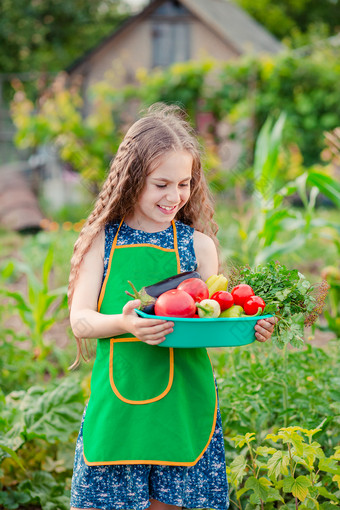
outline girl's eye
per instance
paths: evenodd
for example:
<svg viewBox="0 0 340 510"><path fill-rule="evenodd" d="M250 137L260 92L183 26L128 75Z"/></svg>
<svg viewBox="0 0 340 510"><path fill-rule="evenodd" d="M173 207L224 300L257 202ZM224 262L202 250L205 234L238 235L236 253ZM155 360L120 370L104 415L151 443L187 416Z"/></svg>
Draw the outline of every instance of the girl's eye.
<svg viewBox="0 0 340 510"><path fill-rule="evenodd" d="M190 183L183 183L179 186L184 187L188 187Z"/></svg>
<svg viewBox="0 0 340 510"><path fill-rule="evenodd" d="M156 183L156 187L159 188L165 188L166 186L166 184L163 185L157 184Z"/></svg>

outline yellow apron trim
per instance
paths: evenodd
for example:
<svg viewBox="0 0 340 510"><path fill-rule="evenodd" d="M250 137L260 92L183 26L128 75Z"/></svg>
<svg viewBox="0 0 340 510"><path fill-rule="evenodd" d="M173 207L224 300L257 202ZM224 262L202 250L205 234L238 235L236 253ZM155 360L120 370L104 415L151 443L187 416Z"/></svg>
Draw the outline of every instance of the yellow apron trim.
<svg viewBox="0 0 340 510"><path fill-rule="evenodd" d="M110 341L110 357L109 366L110 382L112 389L118 398L125 403L137 405L142 404L147 404L152 403L161 399L169 392L171 388L173 383L174 373L174 355L173 348L169 348L169 378L167 386L163 392L157 396L150 399L142 400L132 400L128 399L121 395L116 386L114 382L113 371L113 359L114 343L118 343L122 341L141 341L138 339L116 339L112 338Z"/></svg>

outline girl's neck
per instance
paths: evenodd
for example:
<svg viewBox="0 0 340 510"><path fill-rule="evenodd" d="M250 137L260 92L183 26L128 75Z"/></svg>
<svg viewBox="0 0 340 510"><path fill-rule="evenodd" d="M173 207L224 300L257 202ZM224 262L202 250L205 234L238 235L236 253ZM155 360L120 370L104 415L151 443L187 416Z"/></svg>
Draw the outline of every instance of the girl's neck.
<svg viewBox="0 0 340 510"><path fill-rule="evenodd" d="M137 217L125 217L124 219L124 223L129 227L135 230L140 230L149 233L155 233L163 231L167 229L171 225L170 221L163 224L150 222L142 221Z"/></svg>

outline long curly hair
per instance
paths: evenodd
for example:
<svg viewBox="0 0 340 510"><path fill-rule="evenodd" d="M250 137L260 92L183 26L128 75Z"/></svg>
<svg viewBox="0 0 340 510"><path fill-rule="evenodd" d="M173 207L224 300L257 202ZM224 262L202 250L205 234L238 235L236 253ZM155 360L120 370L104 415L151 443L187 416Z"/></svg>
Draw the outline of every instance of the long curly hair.
<svg viewBox="0 0 340 510"><path fill-rule="evenodd" d="M71 310L72 300L81 262L91 246L94 239L103 228L106 223L128 216L132 213L142 191L144 187L146 178L153 163L169 151L184 150L189 152L193 156L192 178L190 184L190 198L175 218L210 236L218 246L216 236L218 228L213 219L214 212L211 195L206 182L201 163L201 150L193 129L185 117L185 113L179 106L156 103L150 107L144 115L130 127L118 149L117 153L111 163L107 178L97 199L93 210L84 225L74 246L69 278L68 295L69 310ZM77 365L81 356L85 359L81 344L81 339L77 338L77 358L73 366Z"/></svg>

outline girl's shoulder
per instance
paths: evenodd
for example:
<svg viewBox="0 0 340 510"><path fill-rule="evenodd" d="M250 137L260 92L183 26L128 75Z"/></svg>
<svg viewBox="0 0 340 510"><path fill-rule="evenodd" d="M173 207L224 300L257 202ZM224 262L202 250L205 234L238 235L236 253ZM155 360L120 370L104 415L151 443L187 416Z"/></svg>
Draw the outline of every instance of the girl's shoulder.
<svg viewBox="0 0 340 510"><path fill-rule="evenodd" d="M195 250L197 249L201 251L208 252L215 251L216 247L214 242L212 238L205 234L197 230L194 230L193 235L194 244L195 246Z"/></svg>
<svg viewBox="0 0 340 510"><path fill-rule="evenodd" d="M218 256L216 246L212 238L205 234L199 231L195 230L193 237L194 248L197 260L198 266L198 270L204 281L213 274L217 274L218 268Z"/></svg>

